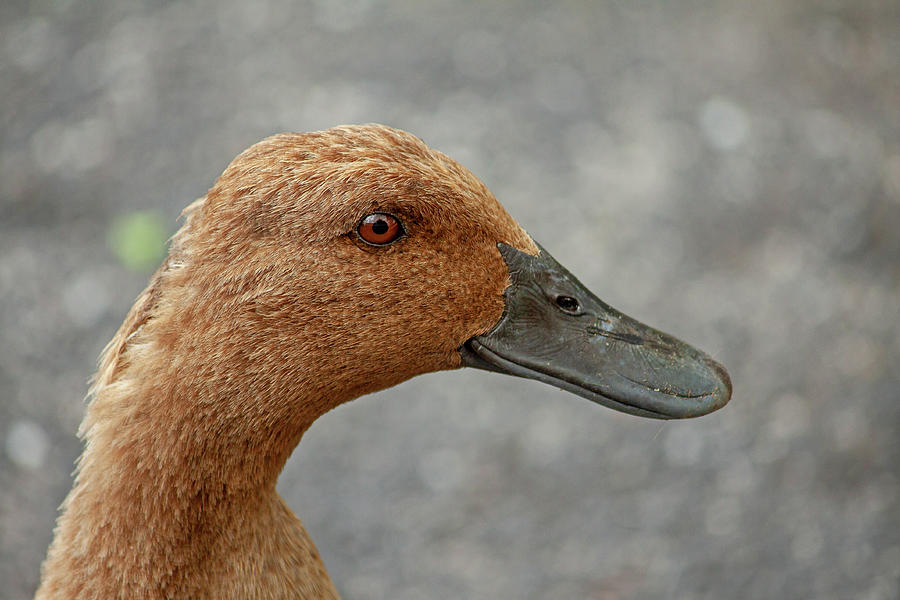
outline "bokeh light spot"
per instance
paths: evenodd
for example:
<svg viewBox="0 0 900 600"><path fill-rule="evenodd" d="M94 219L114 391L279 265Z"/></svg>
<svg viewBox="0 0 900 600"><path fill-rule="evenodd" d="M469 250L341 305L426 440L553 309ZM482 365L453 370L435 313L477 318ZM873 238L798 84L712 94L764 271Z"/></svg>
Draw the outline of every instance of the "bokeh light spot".
<svg viewBox="0 0 900 600"><path fill-rule="evenodd" d="M118 217L112 224L109 230L108 237L109 244L116 257L122 265L131 270L138 271L148 271L157 265L165 255L168 234L161 215L154 211L139 211Z"/></svg>

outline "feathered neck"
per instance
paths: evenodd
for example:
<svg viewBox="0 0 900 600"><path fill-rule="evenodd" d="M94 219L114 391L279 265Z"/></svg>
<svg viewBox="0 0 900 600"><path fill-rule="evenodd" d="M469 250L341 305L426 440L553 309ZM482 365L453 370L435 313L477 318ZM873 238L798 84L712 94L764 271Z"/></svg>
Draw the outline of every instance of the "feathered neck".
<svg viewBox="0 0 900 600"><path fill-rule="evenodd" d="M258 354L272 351L266 347L251 348L235 339L246 335L241 319L221 319L222 304L204 303L202 279L190 276L190 258L179 254L177 237L170 260L159 270L104 353L80 434L86 443L72 491L66 499L37 598L183 598L266 597L334 598L338 597L309 536L275 491L277 476L308 425L335 400L327 369L308 369L281 382L288 374L257 371L278 361L261 361Z"/></svg>

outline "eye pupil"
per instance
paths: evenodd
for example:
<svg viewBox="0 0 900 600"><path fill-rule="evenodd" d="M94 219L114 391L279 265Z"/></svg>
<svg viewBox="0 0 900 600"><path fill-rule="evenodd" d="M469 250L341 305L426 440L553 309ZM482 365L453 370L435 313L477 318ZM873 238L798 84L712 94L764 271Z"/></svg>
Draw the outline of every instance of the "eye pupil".
<svg viewBox="0 0 900 600"><path fill-rule="evenodd" d="M372 224L372 228L373 232L379 235L382 235L388 232L389 227L388 223L384 220L379 220Z"/></svg>
<svg viewBox="0 0 900 600"><path fill-rule="evenodd" d="M580 309L580 305L577 299L568 296L561 295L556 297L556 303L561 310L572 313L576 312Z"/></svg>

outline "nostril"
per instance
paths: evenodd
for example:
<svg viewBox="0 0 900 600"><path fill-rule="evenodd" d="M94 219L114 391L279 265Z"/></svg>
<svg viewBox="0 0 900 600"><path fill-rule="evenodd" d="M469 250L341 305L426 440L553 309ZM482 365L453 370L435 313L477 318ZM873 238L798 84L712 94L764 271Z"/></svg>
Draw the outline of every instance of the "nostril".
<svg viewBox="0 0 900 600"><path fill-rule="evenodd" d="M578 313L580 309L580 304L577 299L569 296L561 295L556 297L555 301L558 307L565 312L573 314Z"/></svg>

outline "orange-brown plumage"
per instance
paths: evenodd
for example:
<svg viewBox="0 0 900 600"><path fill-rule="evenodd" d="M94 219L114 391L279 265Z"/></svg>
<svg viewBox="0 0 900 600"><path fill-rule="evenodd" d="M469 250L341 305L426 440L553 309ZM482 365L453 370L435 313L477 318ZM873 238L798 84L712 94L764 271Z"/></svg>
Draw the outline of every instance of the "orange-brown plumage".
<svg viewBox="0 0 900 600"><path fill-rule="evenodd" d="M378 125L341 127L317 133L276 135L249 148L229 165L205 197L190 205L166 259L103 354L81 430L86 445L44 566L37 598L266 598L337 599L337 594L307 533L274 489L289 454L315 419L339 404L423 373L465 365L536 379L625 412L652 418L688 418L720 409L732 396L728 372L704 353L620 313L597 298L525 233L477 178L459 164L406 133Z"/></svg>
<svg viewBox="0 0 900 600"><path fill-rule="evenodd" d="M305 430L320 415L343 402L425 372L460 367L459 345L494 326L502 316L509 273L496 248L499 241L535 255L538 247L471 172L408 134L378 125L341 127L318 133L276 135L249 148L233 161L206 195L185 210L185 223L173 240L169 254L103 354L80 433L86 441L72 492L67 496L36 598L337 598L337 594L307 533L274 489L279 472ZM401 244L370 248L353 234L361 218L377 210L399 216L408 234Z"/></svg>

